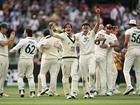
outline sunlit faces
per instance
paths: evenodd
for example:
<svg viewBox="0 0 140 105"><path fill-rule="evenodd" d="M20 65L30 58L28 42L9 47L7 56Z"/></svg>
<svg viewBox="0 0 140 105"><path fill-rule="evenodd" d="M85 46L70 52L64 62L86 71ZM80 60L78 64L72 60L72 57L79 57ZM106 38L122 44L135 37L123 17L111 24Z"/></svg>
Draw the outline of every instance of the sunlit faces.
<svg viewBox="0 0 140 105"><path fill-rule="evenodd" d="M72 32L72 25L68 23L64 26L64 28L65 32L69 34Z"/></svg>

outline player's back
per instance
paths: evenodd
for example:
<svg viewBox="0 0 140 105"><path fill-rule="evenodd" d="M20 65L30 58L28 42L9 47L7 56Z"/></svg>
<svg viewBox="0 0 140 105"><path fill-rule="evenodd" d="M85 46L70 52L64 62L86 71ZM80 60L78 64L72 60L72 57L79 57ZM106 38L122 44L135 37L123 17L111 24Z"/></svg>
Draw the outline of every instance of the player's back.
<svg viewBox="0 0 140 105"><path fill-rule="evenodd" d="M32 37L28 37L24 39L22 39L22 41L23 45L20 50L20 58L22 58L33 59L33 58L37 51L37 43Z"/></svg>
<svg viewBox="0 0 140 105"><path fill-rule="evenodd" d="M133 27L129 29L125 32L125 35L129 35L129 39L128 46L130 48L135 48L139 46L140 46L140 31L137 27Z"/></svg>
<svg viewBox="0 0 140 105"><path fill-rule="evenodd" d="M42 51L42 59L58 59L58 54L59 56L58 50L61 45L59 40L53 37L49 37L51 38L45 38L43 39L39 42L40 44L45 46Z"/></svg>

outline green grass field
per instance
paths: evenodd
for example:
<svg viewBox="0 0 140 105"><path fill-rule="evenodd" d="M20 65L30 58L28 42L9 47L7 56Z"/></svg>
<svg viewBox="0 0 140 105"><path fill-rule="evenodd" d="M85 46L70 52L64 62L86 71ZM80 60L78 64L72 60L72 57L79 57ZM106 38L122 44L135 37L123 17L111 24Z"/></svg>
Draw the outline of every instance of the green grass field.
<svg viewBox="0 0 140 105"><path fill-rule="evenodd" d="M112 97L106 96L98 96L92 99L84 99L82 98L83 96L82 88L80 88L80 92L81 91L78 96L78 99L74 100L73 99L69 100L65 99L65 96L64 98L62 87L58 87L58 92L60 95L61 96L50 97L46 95L42 96L43 97L38 97L30 98L29 95L27 87L25 90L26 92L24 99L19 97L17 87L6 87L5 90L9 97L4 97L0 98L0 105L140 105L140 96L131 95L131 94L127 96L123 96L122 94L113 96ZM123 91L125 90L124 86L121 86L121 90Z"/></svg>

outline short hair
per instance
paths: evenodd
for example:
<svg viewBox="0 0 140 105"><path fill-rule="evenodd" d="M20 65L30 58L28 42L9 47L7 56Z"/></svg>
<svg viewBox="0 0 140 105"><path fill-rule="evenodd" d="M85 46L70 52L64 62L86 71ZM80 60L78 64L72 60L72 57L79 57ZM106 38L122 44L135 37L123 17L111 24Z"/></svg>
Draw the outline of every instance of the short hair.
<svg viewBox="0 0 140 105"><path fill-rule="evenodd" d="M43 30L43 35L46 36L50 35L50 30L47 28Z"/></svg>
<svg viewBox="0 0 140 105"><path fill-rule="evenodd" d="M9 29L8 24L4 22L0 24L0 30L2 28Z"/></svg>
<svg viewBox="0 0 140 105"><path fill-rule="evenodd" d="M68 24L69 25L70 25L72 29L72 24L70 23L66 23L64 26L64 30Z"/></svg>
<svg viewBox="0 0 140 105"><path fill-rule="evenodd" d="M28 37L32 37L32 30L30 29L25 29L25 30L28 35Z"/></svg>
<svg viewBox="0 0 140 105"><path fill-rule="evenodd" d="M105 27L105 28L110 29L112 29L112 25L111 24L107 24Z"/></svg>
<svg viewBox="0 0 140 105"><path fill-rule="evenodd" d="M90 24L86 22L81 25L83 26L89 26L90 28Z"/></svg>

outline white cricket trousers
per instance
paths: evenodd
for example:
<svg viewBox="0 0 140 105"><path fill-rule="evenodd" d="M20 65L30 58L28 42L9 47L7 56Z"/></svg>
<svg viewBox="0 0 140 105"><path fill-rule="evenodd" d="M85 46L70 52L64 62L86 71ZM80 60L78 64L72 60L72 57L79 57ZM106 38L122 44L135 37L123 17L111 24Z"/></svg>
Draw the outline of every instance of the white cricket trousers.
<svg viewBox="0 0 140 105"><path fill-rule="evenodd" d="M133 86L131 85L131 81L130 74L129 73L132 66L134 63L135 73L136 73L137 85L136 90L139 91L140 91L140 47L138 46L135 48L128 48L128 51L126 52L124 64L124 68L122 69L125 71L123 71L127 87L129 86Z"/></svg>
<svg viewBox="0 0 140 105"><path fill-rule="evenodd" d="M78 78L79 80L78 73L78 59L74 58L66 58L64 59L63 57L62 62L62 73L63 77L62 78L63 86L64 94L67 95L73 93L71 92L76 92L77 94L78 90ZM71 82L71 86L69 80L70 76L72 80Z"/></svg>
<svg viewBox="0 0 140 105"><path fill-rule="evenodd" d="M38 77L41 81L40 80L42 89L43 90L47 88L46 81L46 75L48 71L50 74L50 83L49 92L55 93L56 91L57 80L58 70L58 60L57 59L53 59L45 60L47 59L42 59L41 63L41 67L40 72Z"/></svg>
<svg viewBox="0 0 140 105"><path fill-rule="evenodd" d="M113 88L116 81L116 76L117 72L114 61L114 57L112 52L109 52L107 56L107 63L106 67L107 73L107 86L109 91L113 91Z"/></svg>
<svg viewBox="0 0 140 105"><path fill-rule="evenodd" d="M4 83L6 79L8 71L9 64L9 60L8 57L4 56L1 56L0 54L0 93L3 93Z"/></svg>
<svg viewBox="0 0 140 105"><path fill-rule="evenodd" d="M100 79L101 87L101 91L104 95L106 93L106 89L107 77L106 63L107 61L106 56L102 55L96 55L95 58L96 63L95 66L97 73L99 70ZM98 70L98 71L97 72L97 70Z"/></svg>
<svg viewBox="0 0 140 105"><path fill-rule="evenodd" d="M86 93L92 90L94 90L95 86L95 57L93 53L85 55L80 55L79 63L81 75L82 77L83 85L84 93Z"/></svg>
<svg viewBox="0 0 140 105"><path fill-rule="evenodd" d="M24 88L24 84L23 79L25 75L28 80L29 88L30 93L31 91L35 91L35 84L34 80L33 71L34 66L33 61L32 59L27 59L21 58L19 59L18 68L18 75L17 73L18 79L18 86L19 90L23 90Z"/></svg>

